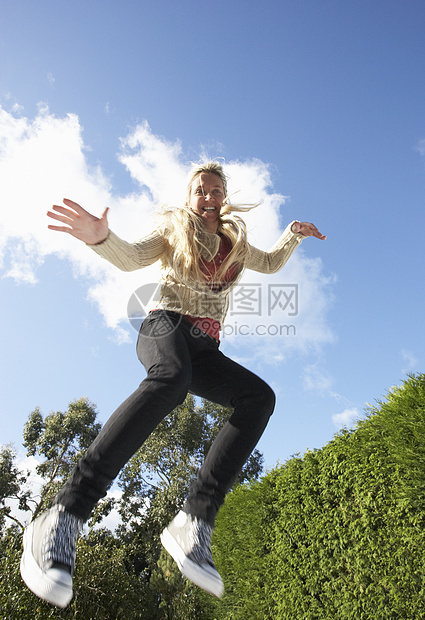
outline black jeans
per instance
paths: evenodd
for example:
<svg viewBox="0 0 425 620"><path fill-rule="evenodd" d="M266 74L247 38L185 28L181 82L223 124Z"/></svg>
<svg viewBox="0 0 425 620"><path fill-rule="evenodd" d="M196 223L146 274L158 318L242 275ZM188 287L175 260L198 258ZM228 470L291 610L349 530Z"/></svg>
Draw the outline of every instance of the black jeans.
<svg viewBox="0 0 425 620"><path fill-rule="evenodd" d="M188 392L224 406L233 408L233 412L213 443L204 463L200 469L184 506L185 511L213 525L216 514L232 484L260 438L274 409L275 394L263 380L227 357L219 350L217 342L196 328L180 314L161 310L150 313L141 326L137 346L138 356L148 374L136 391L120 405L104 426L84 456L75 467L70 478L54 500L77 517L87 520L98 500L106 494L107 489L121 469L140 447L166 415L183 402Z"/></svg>

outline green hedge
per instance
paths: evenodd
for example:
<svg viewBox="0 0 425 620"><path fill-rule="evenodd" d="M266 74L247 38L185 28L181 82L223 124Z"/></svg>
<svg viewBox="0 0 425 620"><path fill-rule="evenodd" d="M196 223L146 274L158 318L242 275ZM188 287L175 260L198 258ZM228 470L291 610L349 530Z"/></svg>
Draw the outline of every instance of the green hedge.
<svg viewBox="0 0 425 620"><path fill-rule="evenodd" d="M425 375L410 376L400 388L391 389L385 400L369 410L366 418L352 431L344 430L322 449L305 453L304 458L294 457L249 488L241 487L230 494L219 516L214 541L215 557L225 579L226 593L224 600L217 605L216 618L255 620L370 619L377 620L425 618L425 423Z"/></svg>

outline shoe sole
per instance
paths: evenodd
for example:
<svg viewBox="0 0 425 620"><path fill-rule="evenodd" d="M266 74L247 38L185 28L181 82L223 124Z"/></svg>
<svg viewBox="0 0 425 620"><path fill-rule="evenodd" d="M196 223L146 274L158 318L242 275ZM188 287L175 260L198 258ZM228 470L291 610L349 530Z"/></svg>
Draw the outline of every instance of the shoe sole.
<svg viewBox="0 0 425 620"><path fill-rule="evenodd" d="M24 532L23 543L24 549L20 564L20 570L23 581L32 592L40 598L48 602L61 608L66 607L71 600L73 595L72 586L68 586L57 582L50 578L48 574L41 569L32 553L33 523L30 523Z"/></svg>
<svg viewBox="0 0 425 620"><path fill-rule="evenodd" d="M162 533L160 538L163 546L166 550L176 562L181 573L196 585L218 598L222 597L224 590L223 582L220 578L201 567L186 556L183 550L167 528Z"/></svg>

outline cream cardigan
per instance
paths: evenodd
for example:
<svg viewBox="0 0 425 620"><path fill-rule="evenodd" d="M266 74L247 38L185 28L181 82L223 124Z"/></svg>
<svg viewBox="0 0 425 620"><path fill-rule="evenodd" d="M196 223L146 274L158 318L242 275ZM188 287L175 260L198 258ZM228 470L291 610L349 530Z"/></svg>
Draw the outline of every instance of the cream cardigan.
<svg viewBox="0 0 425 620"><path fill-rule="evenodd" d="M155 308L170 310L181 314L199 317L207 317L218 321L222 327L228 309L230 293L236 281L217 292L210 289L207 283L201 283L195 287L181 282L177 277L173 268L171 252L163 232L156 230L149 235L133 243L126 242L110 231L106 240L99 244L89 246L98 254L123 271L130 271L151 265L157 261L161 260L161 271L159 295L155 301ZM243 268L263 273L275 273L281 269L304 238L301 234L292 232L291 227L292 221L269 251L262 251L248 244L249 251ZM216 234L205 231L205 239L202 239L205 249L203 256L208 261L212 260L219 249L220 237Z"/></svg>

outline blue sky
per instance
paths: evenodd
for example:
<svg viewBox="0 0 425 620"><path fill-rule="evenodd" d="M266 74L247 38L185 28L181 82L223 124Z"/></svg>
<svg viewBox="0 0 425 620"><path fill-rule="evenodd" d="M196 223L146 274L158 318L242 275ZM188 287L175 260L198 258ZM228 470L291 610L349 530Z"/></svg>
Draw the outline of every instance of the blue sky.
<svg viewBox="0 0 425 620"><path fill-rule="evenodd" d="M126 304L133 290L155 280L155 269L122 275L73 238L46 230L46 211L66 195L97 215L110 205L110 228L130 241L150 232L154 224L152 215L159 203L180 203L188 163L204 155L221 158L229 171L231 191L241 190L237 198L264 203L247 217L251 242L267 250L291 219L313 221L328 238L325 242L307 238L282 272L268 279L247 272L244 283L261 291L264 306L258 315L228 317L222 350L250 367L273 385L278 397L277 409L259 446L269 468L299 452L325 445L344 422L349 425L392 386L400 384L408 372L423 372L425 342L423 324L424 289L425 123L425 4L421 1L366 0L218 1L206 5L191 1L19 1L0 1L0 313L0 443L12 442L21 454L22 427L36 405L45 413L65 409L71 400L85 395L97 405L102 423L145 376L135 354L136 333L126 319ZM298 285L298 316L266 314L268 286ZM279 325L295 325L295 335L274 335ZM249 325L244 334L234 337L238 325ZM260 324L269 335L255 331Z"/></svg>

